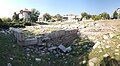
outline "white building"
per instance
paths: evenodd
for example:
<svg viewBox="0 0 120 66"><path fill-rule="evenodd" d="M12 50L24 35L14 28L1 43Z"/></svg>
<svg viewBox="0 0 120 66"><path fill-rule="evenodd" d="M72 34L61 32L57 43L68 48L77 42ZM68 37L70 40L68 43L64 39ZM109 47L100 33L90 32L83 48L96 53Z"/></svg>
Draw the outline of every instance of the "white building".
<svg viewBox="0 0 120 66"><path fill-rule="evenodd" d="M67 14L63 16L63 19L69 21L77 21L82 18L81 17L80 15L71 14Z"/></svg>
<svg viewBox="0 0 120 66"><path fill-rule="evenodd" d="M37 23L38 22L43 22L43 16L39 16L38 19Z"/></svg>
<svg viewBox="0 0 120 66"><path fill-rule="evenodd" d="M25 21L29 21L30 19L30 14L31 12L27 9L23 10L21 10L19 14L19 18L25 20Z"/></svg>

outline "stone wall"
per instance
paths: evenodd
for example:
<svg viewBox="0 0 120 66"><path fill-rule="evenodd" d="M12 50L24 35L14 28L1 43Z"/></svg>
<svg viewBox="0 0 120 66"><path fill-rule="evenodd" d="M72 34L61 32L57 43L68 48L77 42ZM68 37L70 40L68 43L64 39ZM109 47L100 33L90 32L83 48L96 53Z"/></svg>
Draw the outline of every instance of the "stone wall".
<svg viewBox="0 0 120 66"><path fill-rule="evenodd" d="M77 32L79 31L75 30L65 30L67 31L63 30L59 30L61 31L56 31L52 33L49 35L47 36L51 38L47 43L50 44L48 43L57 44L72 44L76 37L77 37ZM52 36L50 35L53 34Z"/></svg>
<svg viewBox="0 0 120 66"><path fill-rule="evenodd" d="M14 35L17 40L17 43L22 46L31 45L36 45L34 44L42 45L44 43L49 44L47 43L58 44L67 44L72 43L77 36L77 30L76 29L72 30L64 30L54 31L50 33L45 33L44 36L36 36L33 38L26 38L26 40L24 34L21 29L14 29L16 28L12 29L12 31Z"/></svg>

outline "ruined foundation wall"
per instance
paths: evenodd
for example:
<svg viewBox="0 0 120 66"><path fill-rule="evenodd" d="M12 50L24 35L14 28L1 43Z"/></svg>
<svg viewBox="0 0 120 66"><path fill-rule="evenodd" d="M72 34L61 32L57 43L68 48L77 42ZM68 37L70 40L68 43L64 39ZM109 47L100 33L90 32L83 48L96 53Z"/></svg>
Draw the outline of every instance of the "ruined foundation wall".
<svg viewBox="0 0 120 66"><path fill-rule="evenodd" d="M39 44L38 45L45 43L59 44L62 44L60 43L64 44L68 44L73 42L73 41L77 36L77 30L73 29L75 30L64 30L54 31L48 34L45 34L45 35L41 37L37 36L34 38L27 38L25 39L24 33L19 29L13 29L12 31L16 39L18 44L22 46L31 45Z"/></svg>

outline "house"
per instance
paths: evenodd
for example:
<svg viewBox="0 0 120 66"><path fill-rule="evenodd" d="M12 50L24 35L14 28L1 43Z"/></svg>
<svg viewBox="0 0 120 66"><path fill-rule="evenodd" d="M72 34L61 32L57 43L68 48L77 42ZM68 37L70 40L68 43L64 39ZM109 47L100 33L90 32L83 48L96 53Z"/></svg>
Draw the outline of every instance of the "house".
<svg viewBox="0 0 120 66"><path fill-rule="evenodd" d="M39 16L38 19L37 23L38 22L43 22L44 20L43 21L43 16Z"/></svg>
<svg viewBox="0 0 120 66"><path fill-rule="evenodd" d="M70 21L79 21L81 18L81 16L72 14L67 14L63 16L63 20Z"/></svg>
<svg viewBox="0 0 120 66"><path fill-rule="evenodd" d="M81 15L68 14L62 16L62 21L79 21L81 19ZM43 16L39 16L38 18L38 22L43 22L44 20L43 21ZM51 22L52 21L57 21L57 19L56 18L52 18Z"/></svg>
<svg viewBox="0 0 120 66"><path fill-rule="evenodd" d="M19 14L19 16L20 20L29 21L30 21L30 13L32 12L27 9L24 10L21 10Z"/></svg>

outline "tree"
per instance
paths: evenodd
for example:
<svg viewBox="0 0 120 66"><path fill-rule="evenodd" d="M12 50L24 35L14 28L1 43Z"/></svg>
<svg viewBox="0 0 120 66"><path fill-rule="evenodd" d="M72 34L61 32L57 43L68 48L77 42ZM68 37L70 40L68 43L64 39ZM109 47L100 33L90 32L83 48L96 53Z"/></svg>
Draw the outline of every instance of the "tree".
<svg viewBox="0 0 120 66"><path fill-rule="evenodd" d="M19 16L18 13L17 15L15 11L13 17L12 15L12 20L19 20Z"/></svg>
<svg viewBox="0 0 120 66"><path fill-rule="evenodd" d="M108 13L104 12L99 15L102 19L110 19L110 15Z"/></svg>
<svg viewBox="0 0 120 66"><path fill-rule="evenodd" d="M86 19L90 19L91 17L91 15L87 15L86 18Z"/></svg>
<svg viewBox="0 0 120 66"><path fill-rule="evenodd" d="M101 16L99 15L92 15L92 18L94 21L102 19L101 18Z"/></svg>
<svg viewBox="0 0 120 66"><path fill-rule="evenodd" d="M117 19L118 17L118 13L115 11L113 14L113 19Z"/></svg>
<svg viewBox="0 0 120 66"><path fill-rule="evenodd" d="M82 12L84 13L81 13L82 18L85 18L88 14L86 12Z"/></svg>
<svg viewBox="0 0 120 66"><path fill-rule="evenodd" d="M47 13L46 12L43 16L43 20L46 21L50 20L51 19L51 15Z"/></svg>
<svg viewBox="0 0 120 66"><path fill-rule="evenodd" d="M81 13L82 18L90 19L91 17L91 15L86 13L87 12L82 12L84 13Z"/></svg>
<svg viewBox="0 0 120 66"><path fill-rule="evenodd" d="M54 17L57 21L61 21L62 20L62 16L59 14L55 15Z"/></svg>
<svg viewBox="0 0 120 66"><path fill-rule="evenodd" d="M40 14L40 12L38 10L34 9L32 9L30 15L30 19L32 22L36 22L37 21Z"/></svg>

